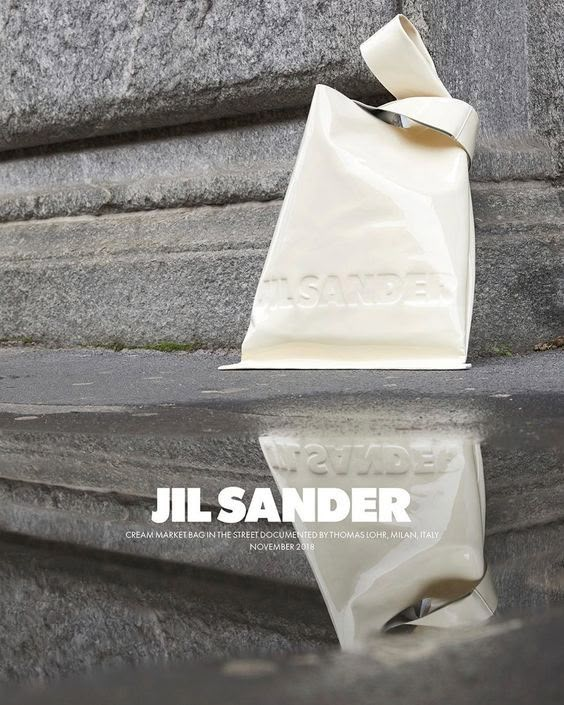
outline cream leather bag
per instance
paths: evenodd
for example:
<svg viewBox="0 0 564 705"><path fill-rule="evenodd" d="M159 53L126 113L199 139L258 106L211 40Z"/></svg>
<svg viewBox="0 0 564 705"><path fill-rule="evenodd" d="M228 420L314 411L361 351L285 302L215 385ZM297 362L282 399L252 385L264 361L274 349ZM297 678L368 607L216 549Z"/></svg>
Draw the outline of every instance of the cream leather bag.
<svg viewBox="0 0 564 705"><path fill-rule="evenodd" d="M242 347L242 361L234 368L308 368L456 369L465 368L472 309L474 282L474 229L468 173L479 117L470 105L451 97L437 75L434 64L414 26L400 14L361 46L362 55L375 76L398 99L376 108L363 105L326 86L316 86L301 146L254 300L250 325Z"/></svg>

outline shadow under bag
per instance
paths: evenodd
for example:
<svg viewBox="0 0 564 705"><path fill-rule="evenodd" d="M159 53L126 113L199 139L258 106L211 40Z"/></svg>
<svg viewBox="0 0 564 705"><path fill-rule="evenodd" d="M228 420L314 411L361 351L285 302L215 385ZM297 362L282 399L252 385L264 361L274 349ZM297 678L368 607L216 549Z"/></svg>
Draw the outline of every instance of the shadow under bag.
<svg viewBox="0 0 564 705"><path fill-rule="evenodd" d="M361 46L362 55L377 79L398 99L377 108L361 104L326 86L317 85L297 159L254 300L250 324L242 346L242 361L230 369L285 368L459 369L468 367L466 361L474 292L474 228L468 170L473 153L479 117L469 104L451 97L438 76L432 60L415 28L404 16L398 15Z"/></svg>

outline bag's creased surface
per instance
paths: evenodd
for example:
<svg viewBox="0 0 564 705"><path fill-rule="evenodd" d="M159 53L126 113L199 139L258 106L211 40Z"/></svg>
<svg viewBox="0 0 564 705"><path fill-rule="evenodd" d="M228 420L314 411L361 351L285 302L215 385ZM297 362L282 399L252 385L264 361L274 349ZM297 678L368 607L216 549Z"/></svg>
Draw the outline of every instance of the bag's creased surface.
<svg viewBox="0 0 564 705"><path fill-rule="evenodd" d="M477 114L471 106L449 96L416 29L400 14L360 47L367 65L397 100L376 108L357 103L323 84L316 87L301 146L254 300L250 325L242 347L242 362L230 368L307 368L456 369L465 368L474 291L474 228L468 172L478 124Z"/></svg>

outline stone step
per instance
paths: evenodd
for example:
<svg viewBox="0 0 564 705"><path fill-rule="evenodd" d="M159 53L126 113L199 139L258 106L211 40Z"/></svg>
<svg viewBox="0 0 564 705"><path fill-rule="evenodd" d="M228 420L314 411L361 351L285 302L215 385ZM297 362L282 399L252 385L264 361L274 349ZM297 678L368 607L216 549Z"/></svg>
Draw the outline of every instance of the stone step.
<svg viewBox="0 0 564 705"><path fill-rule="evenodd" d="M34 155L27 152L0 157L0 222L82 215L91 215L242 202L271 200L283 197L299 146L305 122L304 114L293 111L256 116L254 120L208 123L145 133L122 141L111 138L86 141L40 149ZM552 153L544 140L514 136L503 139L479 139L471 177L476 180L497 180L542 179L555 175Z"/></svg>
<svg viewBox="0 0 564 705"><path fill-rule="evenodd" d="M170 522L157 525L150 521L151 511L156 507L156 485L201 487L204 506L217 512L217 493L222 487L236 485L250 494L255 487L270 487L277 496L272 476L259 478L250 473L224 474L222 483L211 481L178 463L171 472L157 463L137 465L119 453L92 461L95 473L65 450L70 439L62 438L59 454L47 453L42 464L34 462L33 448L20 443L19 453L8 453L0 469L0 531L122 555L162 560L227 574L257 578L303 587L315 588L316 583L303 553L296 551L279 552L250 551L250 539L229 537L224 532L234 529L257 532L272 530L266 523L248 523L232 527L216 521L181 525ZM562 545L555 539L559 532L546 529L563 522L564 486L561 475L561 457L555 447L527 452L524 448L500 451L495 443L483 446L482 453L487 482L488 537L486 547L496 575L498 562L502 574L509 572L510 587L523 583L535 566L517 572L524 577L518 581L512 577L516 571L512 559L520 554L519 566L523 568L522 553L535 557L559 551ZM125 464L129 472L127 486L136 488L132 494L124 494L123 481L116 481L114 467ZM296 543L292 524L278 524L274 530L288 532L287 543ZM518 484L509 481L517 467L514 461L514 451L519 450L520 471ZM219 472L210 457L208 467L211 478ZM157 537L157 532L182 532L179 536ZM75 444L84 443L83 455L88 448L83 438L72 439ZM0 442L2 450L9 440L2 432ZM555 544L542 538L554 534ZM269 472L263 459L261 471ZM542 470L543 479L540 484L537 477ZM509 603L518 601L513 593ZM83 489L94 484L98 489Z"/></svg>
<svg viewBox="0 0 564 705"><path fill-rule="evenodd" d="M91 217L56 218L0 224L0 285L4 293L0 305L0 339L29 338L49 343L103 345L120 344L141 345L162 340L188 342L207 347L239 347L246 330L255 289L281 203L277 201ZM505 350L523 351L559 333L562 306L561 251L562 210L559 201L559 189L545 182L515 182L500 184L475 184L474 191L477 231L477 286L471 342L472 355Z"/></svg>
<svg viewBox="0 0 564 705"><path fill-rule="evenodd" d="M336 705L371 705L375 702L392 702L396 705L434 705L439 702L461 705L476 701L501 705L529 705L534 702L557 703L561 700L562 680L561 652L564 609L557 606L543 613L530 616L512 613L480 626L396 636L375 636L367 650L351 653L328 650L324 653L305 653L276 658L232 659L193 663L181 663L159 668L151 664L141 668L126 668L104 672L99 669L93 674L50 684L43 688L29 687L6 693L5 705L57 705L69 703L97 705L101 702L118 702L122 705L150 705L162 701L192 705L223 705L229 692L229 703L255 705L268 701L269 705L311 705L315 703L332 703ZM40 668L49 658L49 649L38 654Z"/></svg>
<svg viewBox="0 0 564 705"><path fill-rule="evenodd" d="M111 138L86 141L40 149L33 156L26 152L0 159L0 220L4 221L90 214L95 215L133 211L257 200L270 200L283 196L304 127L304 114L282 113L256 117L243 123L234 121L212 122L146 133L121 141Z"/></svg>
<svg viewBox="0 0 564 705"><path fill-rule="evenodd" d="M72 675L102 664L106 669L152 661L166 662L188 659L278 654L325 648L335 645L336 637L321 596L311 589L289 588L271 581L240 579L214 571L196 573L192 568L159 561L124 559L117 556L43 541L31 542L0 534L1 563L0 568L0 589L6 597L0 604L3 649L0 653L0 679L3 685L8 681L37 682Z"/></svg>

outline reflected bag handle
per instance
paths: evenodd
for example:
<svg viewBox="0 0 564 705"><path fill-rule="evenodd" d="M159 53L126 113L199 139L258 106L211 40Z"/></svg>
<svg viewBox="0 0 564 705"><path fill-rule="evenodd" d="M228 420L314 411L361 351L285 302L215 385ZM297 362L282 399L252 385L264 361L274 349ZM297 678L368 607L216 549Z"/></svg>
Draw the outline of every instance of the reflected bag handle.
<svg viewBox="0 0 564 705"><path fill-rule="evenodd" d="M456 599L450 601L434 610L431 609L432 599L423 599L419 605L409 608L390 620L384 627L384 631L388 632L400 627L428 627L443 628L459 626L469 626L481 621L486 621L494 614L497 604L497 599L489 568L486 568L483 576L477 582L472 591Z"/></svg>

